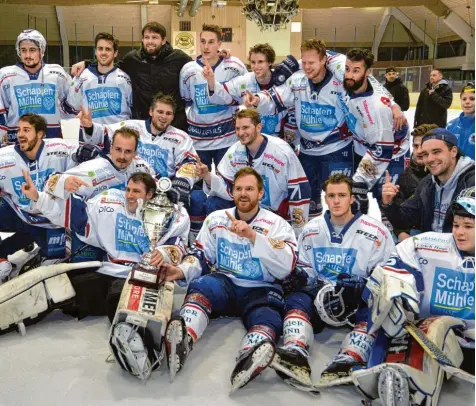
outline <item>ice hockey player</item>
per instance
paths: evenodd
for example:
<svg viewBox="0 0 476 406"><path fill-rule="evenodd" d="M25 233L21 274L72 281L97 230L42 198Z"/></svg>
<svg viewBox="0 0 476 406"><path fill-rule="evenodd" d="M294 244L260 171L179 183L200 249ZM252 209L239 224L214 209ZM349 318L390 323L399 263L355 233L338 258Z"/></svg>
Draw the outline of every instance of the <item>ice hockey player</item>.
<svg viewBox="0 0 476 406"><path fill-rule="evenodd" d="M60 118L72 118L79 112L67 103L68 92L72 83L72 79L59 64L45 64L43 60L46 48L46 41L42 34L36 30L28 29L22 31L16 39L16 51L20 61L15 65L5 67L0 70L0 135L3 144L16 142L17 138L18 124L19 117L27 113L34 113L43 116L47 122L47 130L44 138L61 138Z"/></svg>
<svg viewBox="0 0 476 406"><path fill-rule="evenodd" d="M76 234L82 242L99 248L105 251L106 257L102 267L87 272L83 270L70 278L76 293L76 308L68 311L81 318L90 315L107 314L111 322L115 313L124 282L134 264L140 261L143 254L149 252L150 240L144 231L141 212L145 202L153 197L156 190L155 179L148 173L139 172L131 175L125 192L113 188L86 201L73 193L66 199L52 198L47 192L38 192L32 179L25 173L26 182L22 187L23 193L34 202L33 206L40 211L56 225L63 226ZM165 263L173 263L176 258L181 258L185 251L189 230L189 216L183 208L178 208L177 214L171 222L170 229L159 242L151 258L151 265L158 267Z"/></svg>
<svg viewBox="0 0 476 406"><path fill-rule="evenodd" d="M343 104L346 114L346 120L349 130L353 133L355 154L361 158L353 176L354 186L354 194L362 212L367 214L368 208L367 192L375 186L373 194L377 199L381 198L382 185L385 181L384 172L388 169L394 183L398 180L398 176L404 172L405 156L410 146L408 125L404 125L400 130L394 130L394 120L389 93L382 86L371 83L369 77L374 60L374 56L368 50L360 49L352 49L347 54L344 82L344 86L349 94L349 100Z"/></svg>
<svg viewBox="0 0 476 406"><path fill-rule="evenodd" d="M188 62L182 69L180 73L180 92L186 106L190 107L187 112L188 131L202 162L206 164L211 169L212 160L217 166L228 148L236 141L233 116L237 106L218 105L211 102L208 93L208 86L205 72L212 70L217 80L222 83L230 80L247 72L246 66L237 57L224 58L218 55L221 44L221 37L222 29L216 25L203 24L200 36L200 49L202 54L194 61Z"/></svg>
<svg viewBox="0 0 476 406"><path fill-rule="evenodd" d="M81 160L81 155L76 147L61 139L44 139L47 132L47 121L41 116L30 112L21 116L18 122L18 144L0 148L0 187L2 194L0 201L0 231L15 233L1 242L0 247L0 273L0 281L5 280L13 268L7 260L8 256L34 242L40 247L41 257L64 258L65 254L65 235L63 230L54 225L37 210L32 207L30 199L24 195L21 189L22 185L25 181L22 171L28 172L35 182L36 187L42 190L51 175L55 172L64 172L77 164L74 159Z"/></svg>
<svg viewBox="0 0 476 406"><path fill-rule="evenodd" d="M265 44L257 44L250 48L248 57L251 65L252 72L248 72L241 76L238 76L223 84L216 80L213 69L204 69L203 73L208 83L209 100L214 103L221 105L232 105L236 103L241 104L243 96L246 95L246 91L253 93L283 84L288 77L299 69L299 63L292 55L288 55L274 70L271 69L276 57L274 49L267 43ZM278 113L270 115L261 115L261 119L263 127L262 131L264 134L278 136L282 137L287 110L288 109L284 109Z"/></svg>
<svg viewBox="0 0 476 406"><path fill-rule="evenodd" d="M211 317L220 316L241 317L248 332L243 338L234 370L231 375L232 391L245 385L263 371L272 360L275 350L275 344L282 332L282 314L284 303L282 287L276 282L285 278L294 269L296 241L292 227L279 216L259 206L259 200L264 194L263 180L253 168L243 168L235 174L233 191L236 208L216 211L208 216L197 238L191 255L186 256L179 266L167 266L169 274L180 283L188 284L188 291L179 316L172 317L165 334L168 364L172 380L183 366L192 348L203 334ZM210 273L212 266L216 272Z"/></svg>
<svg viewBox="0 0 476 406"><path fill-rule="evenodd" d="M241 168L252 167L260 174L264 183L264 195L260 202L261 206L279 215L285 219L289 219L297 235L299 235L308 219L309 207L309 202L311 194L310 186L300 162L293 151L286 142L278 138L262 134L262 124L259 114L254 110L248 109L237 112L235 119L235 126L239 141L230 147L216 169L217 174L212 174L205 164L199 163L199 174L204 180L204 190L209 196L207 202L207 215L216 210L228 208L233 206L233 180L235 175Z"/></svg>
<svg viewBox="0 0 476 406"><path fill-rule="evenodd" d="M324 215L310 221L304 228L298 242L298 251L299 257L296 269L284 283L286 298L283 338L284 342L282 347L278 348L272 366L287 383L299 389L312 386L311 379L311 369L308 362L309 352L314 340L314 333L320 332L326 324L332 327L347 325L355 326L342 343L339 353L335 356L322 375L323 380L347 375L352 366L365 365L373 338L366 331L366 311L361 300L361 295L367 278L375 266L386 261L394 250L395 246L389 231L381 222L359 212L354 215L350 209L355 198L352 193L352 181L342 173L330 176L325 182L325 201L329 209Z"/></svg>
<svg viewBox="0 0 476 406"><path fill-rule="evenodd" d="M145 160L158 176L172 178L173 188L179 192L181 201L187 209L190 204L190 193L194 183L198 179L195 174L196 158L196 152L189 136L184 132L170 125L173 120L176 108L175 102L171 96L165 95L159 93L153 98L149 112L151 118L147 120L128 120L112 125L103 125L92 121L91 112L83 109L78 116L83 128L85 142L96 145L102 146L106 153L110 150L112 136L117 129L125 126L137 131L140 136L137 155Z"/></svg>
<svg viewBox="0 0 476 406"><path fill-rule="evenodd" d="M432 360L407 334L405 324L418 318L417 327L449 357L453 364L474 375L475 304L474 268L475 234L475 189L471 187L460 192L452 206L454 216L452 233L427 232L405 240L396 246L396 255L392 256L385 265L376 267L364 291L363 297L369 306L369 331L377 333L368 367L370 373L382 370L380 364L390 364L379 379L379 397L409 399L407 404L424 405L437 405L442 383L443 372L436 361ZM387 378L393 379L393 384Z"/></svg>
<svg viewBox="0 0 476 406"><path fill-rule="evenodd" d="M119 42L111 33L101 32L95 36L95 50L96 62L88 65L86 69L80 75L73 78L73 84L70 88L68 96L68 102L75 110L79 111L82 106L90 110L94 121L103 124L112 124L131 119L132 91L130 77L125 72L114 66L114 61L118 54Z"/></svg>

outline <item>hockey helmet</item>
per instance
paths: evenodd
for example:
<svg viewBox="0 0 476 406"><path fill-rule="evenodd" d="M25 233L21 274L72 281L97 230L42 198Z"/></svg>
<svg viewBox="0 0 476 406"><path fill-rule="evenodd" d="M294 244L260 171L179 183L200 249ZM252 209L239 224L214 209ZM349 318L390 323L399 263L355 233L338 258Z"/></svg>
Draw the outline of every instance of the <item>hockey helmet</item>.
<svg viewBox="0 0 476 406"><path fill-rule="evenodd" d="M21 32L18 36L16 42L16 49L18 57L22 56L20 50L20 45L22 41L30 41L36 44L40 50L42 57L45 53L46 47L46 41L42 34L38 31L33 29L26 29Z"/></svg>
<svg viewBox="0 0 476 406"><path fill-rule="evenodd" d="M475 197L475 187L470 187L462 190L459 194L453 204L452 207L453 214L464 217L470 217L474 218L476 210Z"/></svg>
<svg viewBox="0 0 476 406"><path fill-rule="evenodd" d="M315 299L314 304L319 315L322 321L331 326L339 327L348 324L346 325L354 326L350 319L357 311L359 307L347 306L343 297L343 288L336 292L335 285L328 283L321 288L318 292Z"/></svg>

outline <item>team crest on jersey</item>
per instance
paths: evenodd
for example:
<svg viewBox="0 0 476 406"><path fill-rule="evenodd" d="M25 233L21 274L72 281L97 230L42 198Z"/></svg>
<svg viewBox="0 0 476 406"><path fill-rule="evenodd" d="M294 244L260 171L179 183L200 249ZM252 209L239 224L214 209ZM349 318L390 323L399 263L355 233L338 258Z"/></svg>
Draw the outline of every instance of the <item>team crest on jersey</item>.
<svg viewBox="0 0 476 406"><path fill-rule="evenodd" d="M177 247L173 246L174 247L166 247L165 250L169 258L173 265L176 265L180 263L181 256L181 252L180 251Z"/></svg>
<svg viewBox="0 0 476 406"><path fill-rule="evenodd" d="M376 176L378 172L376 167L374 163L368 159L362 159L362 160L359 166L358 170L361 170L367 176L371 178L376 178Z"/></svg>
<svg viewBox="0 0 476 406"><path fill-rule="evenodd" d="M47 184L48 189L52 192L55 190L57 183L60 177L60 175L58 174L51 176L48 181Z"/></svg>
<svg viewBox="0 0 476 406"><path fill-rule="evenodd" d="M436 266L434 275L430 306L430 312L434 315L447 315L467 320L474 320L475 316L475 274Z"/></svg>
<svg viewBox="0 0 476 406"><path fill-rule="evenodd" d="M268 236L268 240L270 244L273 248L274 249L284 249L286 245L284 241L283 240L279 240L269 237Z"/></svg>
<svg viewBox="0 0 476 406"><path fill-rule="evenodd" d="M304 226L305 222L306 222L304 212L304 210L299 208L294 208L292 212L293 221L293 225L297 227L300 227Z"/></svg>
<svg viewBox="0 0 476 406"><path fill-rule="evenodd" d="M195 164L190 163L188 164L182 165L182 167L178 170L177 175L177 176L181 176L193 178L196 176L196 168Z"/></svg>

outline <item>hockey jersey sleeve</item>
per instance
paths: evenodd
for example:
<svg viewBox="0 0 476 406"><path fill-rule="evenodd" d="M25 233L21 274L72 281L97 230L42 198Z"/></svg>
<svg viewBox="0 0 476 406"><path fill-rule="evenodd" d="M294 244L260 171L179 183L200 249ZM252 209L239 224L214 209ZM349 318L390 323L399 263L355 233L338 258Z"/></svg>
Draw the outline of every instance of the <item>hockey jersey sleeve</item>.
<svg viewBox="0 0 476 406"><path fill-rule="evenodd" d="M306 271L306 272L310 278L315 278L319 275L314 268L313 252L311 248L312 246L312 239L313 231L309 229L306 225L299 237L298 242L298 254L297 265Z"/></svg>
<svg viewBox="0 0 476 406"><path fill-rule="evenodd" d="M68 98L73 83L72 79L68 73L64 69L58 65L56 65L55 68L57 70L61 80L58 80L57 85L57 96L60 101L61 113L61 117L64 119L74 118L79 112L79 109L69 103Z"/></svg>
<svg viewBox="0 0 476 406"><path fill-rule="evenodd" d="M83 134L84 141L91 144L100 146L102 148L107 151L110 144L112 135L116 129L120 128L123 124L122 122L111 125L106 125L95 122L94 121L92 129L92 133L87 130L83 128L81 130Z"/></svg>
<svg viewBox="0 0 476 406"><path fill-rule="evenodd" d="M299 160L292 149L286 145L283 145L283 149L286 150L286 153L288 161L288 190L289 212L290 217L292 220L292 225L296 235L300 234L303 228L308 221L309 215L309 208L311 196L311 186Z"/></svg>
<svg viewBox="0 0 476 406"><path fill-rule="evenodd" d="M186 107L190 107L193 103L193 102L190 91L190 87L189 82L190 76L188 72L188 64L186 64L182 69L180 73L179 82L179 88L181 97Z"/></svg>
<svg viewBox="0 0 476 406"><path fill-rule="evenodd" d="M185 209L182 207L178 217L175 221L167 235L163 237L156 249L161 253L164 258L166 263L177 265L183 257L187 249L188 241L188 237L190 229L190 221L189 216Z"/></svg>
<svg viewBox="0 0 476 406"><path fill-rule="evenodd" d="M384 238L380 240L378 246L376 243L373 248L370 256L367 263L367 274L370 275L372 271L377 265L381 265L385 264L390 257L396 252L396 248L390 231L382 223L380 226L384 232Z"/></svg>
<svg viewBox="0 0 476 406"><path fill-rule="evenodd" d="M232 192L234 175L236 171L231 163L232 155L233 157L234 146L231 146L224 155L217 167L216 174L211 173L211 186L204 182L203 183L204 192L212 196L217 196L223 199L233 201Z"/></svg>
<svg viewBox="0 0 476 406"><path fill-rule="evenodd" d="M189 183L192 189L195 183L200 179L196 174L197 157L197 153L193 145L193 140L189 137L184 139L180 149L176 150L176 155L175 159L176 165L176 177L186 179Z"/></svg>
<svg viewBox="0 0 476 406"><path fill-rule="evenodd" d="M261 99L257 108L257 112L261 115L271 115L276 114L284 110L291 108L295 106L293 87L293 79L295 74L293 74L285 83L277 87L272 87L271 89L262 91L257 94Z"/></svg>
<svg viewBox="0 0 476 406"><path fill-rule="evenodd" d="M0 143L3 144L3 136L8 132L7 119L9 106L11 105L9 89L8 83L9 79L3 70L0 70Z"/></svg>
<svg viewBox="0 0 476 406"><path fill-rule="evenodd" d="M233 105L238 104L242 102L242 89L246 88L247 80L245 76L238 76L223 84L222 84L217 81L215 83L214 91L211 95L209 91L209 99L211 103L223 105Z"/></svg>
<svg viewBox="0 0 476 406"><path fill-rule="evenodd" d="M284 220L280 218L267 235L256 233L256 240L251 246L251 250L252 256L258 258L272 275L279 280L285 279L293 270L297 260L297 252L296 254L297 245L296 238L292 227Z"/></svg>
<svg viewBox="0 0 476 406"><path fill-rule="evenodd" d="M362 111L366 111L368 114L361 114L358 120L362 120L363 135L365 144L367 148L366 152L359 165L353 177L353 182L364 182L370 190L384 174L393 156L394 144L393 117L388 98L382 96L379 101L372 97L371 110L368 104L356 106ZM369 98L362 103L368 103ZM360 104L361 100L356 103ZM355 102L355 99L350 102Z"/></svg>

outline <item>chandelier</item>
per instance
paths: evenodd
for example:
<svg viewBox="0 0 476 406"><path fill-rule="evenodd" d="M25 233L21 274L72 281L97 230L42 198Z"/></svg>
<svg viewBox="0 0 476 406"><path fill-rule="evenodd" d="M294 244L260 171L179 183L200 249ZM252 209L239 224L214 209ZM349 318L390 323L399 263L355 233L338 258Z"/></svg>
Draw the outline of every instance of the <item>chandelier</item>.
<svg viewBox="0 0 476 406"><path fill-rule="evenodd" d="M299 0L241 0L243 7L242 12L247 19L256 23L261 31L277 31L286 28L287 24L298 14L299 6Z"/></svg>

